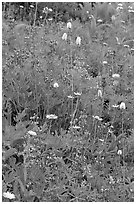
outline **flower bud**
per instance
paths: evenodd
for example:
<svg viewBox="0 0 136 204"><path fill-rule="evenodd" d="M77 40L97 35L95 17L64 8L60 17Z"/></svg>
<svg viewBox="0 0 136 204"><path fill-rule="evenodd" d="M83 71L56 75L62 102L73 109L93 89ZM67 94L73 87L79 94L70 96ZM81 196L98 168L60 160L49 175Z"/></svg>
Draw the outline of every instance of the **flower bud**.
<svg viewBox="0 0 136 204"><path fill-rule="evenodd" d="M64 33L62 37L62 40L67 40L67 33Z"/></svg>
<svg viewBox="0 0 136 204"><path fill-rule="evenodd" d="M78 36L76 40L76 44L80 46L81 44L81 38Z"/></svg>
<svg viewBox="0 0 136 204"><path fill-rule="evenodd" d="M122 150L118 150L117 154L120 155L122 154Z"/></svg>
<svg viewBox="0 0 136 204"><path fill-rule="evenodd" d="M70 29L72 28L72 26L71 22L68 22L67 24L67 28Z"/></svg>
<svg viewBox="0 0 136 204"><path fill-rule="evenodd" d="M98 93L98 97L102 98L102 92L99 88Z"/></svg>
<svg viewBox="0 0 136 204"><path fill-rule="evenodd" d="M115 15L112 15L111 19L113 23L114 21L115 23L116 18Z"/></svg>
<svg viewBox="0 0 136 204"><path fill-rule="evenodd" d="M120 109L125 109L125 103L123 102L121 102L120 107Z"/></svg>
<svg viewBox="0 0 136 204"><path fill-rule="evenodd" d="M53 85L54 88L58 88L59 86L59 85L56 81Z"/></svg>

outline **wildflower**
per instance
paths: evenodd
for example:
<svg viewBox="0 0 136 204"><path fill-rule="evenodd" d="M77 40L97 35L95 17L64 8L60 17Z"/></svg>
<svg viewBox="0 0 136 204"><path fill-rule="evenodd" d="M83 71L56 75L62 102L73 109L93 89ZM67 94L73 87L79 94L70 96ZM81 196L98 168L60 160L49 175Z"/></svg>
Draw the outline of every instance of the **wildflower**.
<svg viewBox="0 0 136 204"><path fill-rule="evenodd" d="M46 115L46 118L49 119L57 119L59 117L53 114L49 114L51 115Z"/></svg>
<svg viewBox="0 0 136 204"><path fill-rule="evenodd" d="M110 182L108 183L112 184L110 183L114 184L115 182L112 176L110 176Z"/></svg>
<svg viewBox="0 0 136 204"><path fill-rule="evenodd" d="M70 95L66 97L69 97L67 98L73 99L74 97Z"/></svg>
<svg viewBox="0 0 136 204"><path fill-rule="evenodd" d="M59 85L56 81L53 85L54 88L58 88L59 86Z"/></svg>
<svg viewBox="0 0 136 204"><path fill-rule="evenodd" d="M48 10L48 11L52 12L53 11L50 7Z"/></svg>
<svg viewBox="0 0 136 204"><path fill-rule="evenodd" d="M29 6L32 8L34 8L34 6L32 5Z"/></svg>
<svg viewBox="0 0 136 204"><path fill-rule="evenodd" d="M117 3L119 4L117 5L122 7L123 6L122 3Z"/></svg>
<svg viewBox="0 0 136 204"><path fill-rule="evenodd" d="M118 108L119 106L120 105L115 105L117 104L111 106L114 108Z"/></svg>
<svg viewBox="0 0 136 204"><path fill-rule="evenodd" d="M129 48L129 45L124 45L124 47Z"/></svg>
<svg viewBox="0 0 136 204"><path fill-rule="evenodd" d="M15 199L15 195L9 192L4 192L3 195L3 197L10 199Z"/></svg>
<svg viewBox="0 0 136 204"><path fill-rule="evenodd" d="M108 46L108 44L104 42L103 45Z"/></svg>
<svg viewBox="0 0 136 204"><path fill-rule="evenodd" d="M103 121L101 120L103 119L98 116L93 116L93 118L98 120L101 121Z"/></svg>
<svg viewBox="0 0 136 204"><path fill-rule="evenodd" d="M113 23L114 21L115 23L116 18L115 15L112 15L111 19Z"/></svg>
<svg viewBox="0 0 136 204"><path fill-rule="evenodd" d="M62 40L67 40L67 33L64 33L62 37Z"/></svg>
<svg viewBox="0 0 136 204"><path fill-rule="evenodd" d="M129 12L132 13L130 12L134 13L134 10L130 9L127 11Z"/></svg>
<svg viewBox="0 0 136 204"><path fill-rule="evenodd" d="M77 96L79 96L83 93L76 92L73 93Z"/></svg>
<svg viewBox="0 0 136 204"><path fill-rule="evenodd" d="M96 21L100 23L104 21L102 19L98 19L98 20Z"/></svg>
<svg viewBox="0 0 136 204"><path fill-rule="evenodd" d="M29 132L28 130L28 134L32 136L36 136L37 135L36 132L30 130Z"/></svg>
<svg viewBox="0 0 136 204"><path fill-rule="evenodd" d="M71 22L68 22L67 24L67 28L70 29L72 28L72 26Z"/></svg>
<svg viewBox="0 0 136 204"><path fill-rule="evenodd" d="M102 92L99 88L98 93L98 97L102 98Z"/></svg>
<svg viewBox="0 0 136 204"><path fill-rule="evenodd" d="M104 139L99 139L99 141L104 142Z"/></svg>
<svg viewBox="0 0 136 204"><path fill-rule="evenodd" d="M103 61L103 64L107 64L108 62L107 61Z"/></svg>
<svg viewBox="0 0 136 204"><path fill-rule="evenodd" d="M73 129L80 129L82 127L78 126L74 125L76 126L72 126Z"/></svg>
<svg viewBox="0 0 136 204"><path fill-rule="evenodd" d="M118 150L117 154L120 155L122 154L122 150Z"/></svg>
<svg viewBox="0 0 136 204"><path fill-rule="evenodd" d="M125 103L123 102L121 102L120 107L120 109L125 109Z"/></svg>
<svg viewBox="0 0 136 204"><path fill-rule="evenodd" d="M76 44L80 46L81 44L81 38L78 36L76 40Z"/></svg>
<svg viewBox="0 0 136 204"><path fill-rule="evenodd" d="M118 74L113 74L112 77L115 78L119 78L121 76Z"/></svg>

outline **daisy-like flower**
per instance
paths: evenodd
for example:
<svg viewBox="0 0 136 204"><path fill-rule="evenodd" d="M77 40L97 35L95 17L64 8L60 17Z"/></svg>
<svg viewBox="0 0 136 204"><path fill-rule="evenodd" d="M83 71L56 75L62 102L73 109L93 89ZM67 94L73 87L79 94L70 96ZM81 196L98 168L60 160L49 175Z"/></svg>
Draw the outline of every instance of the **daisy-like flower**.
<svg viewBox="0 0 136 204"><path fill-rule="evenodd" d="M98 116L93 116L93 118L98 120L101 121L103 121L101 120L103 119Z"/></svg>
<svg viewBox="0 0 136 204"><path fill-rule="evenodd" d="M58 88L59 86L59 85L56 81L53 85L54 88Z"/></svg>
<svg viewBox="0 0 136 204"><path fill-rule="evenodd" d="M112 75L113 78L120 78L120 75L115 73L115 74Z"/></svg>
<svg viewBox="0 0 136 204"><path fill-rule="evenodd" d="M98 93L98 97L102 98L102 92L99 88Z"/></svg>
<svg viewBox="0 0 136 204"><path fill-rule="evenodd" d="M57 119L59 117L53 114L49 114L51 115L46 115L46 118L49 119Z"/></svg>
<svg viewBox="0 0 136 204"><path fill-rule="evenodd" d="M15 199L15 195L12 193L8 192L4 192L3 195L3 197L10 199Z"/></svg>
<svg viewBox="0 0 136 204"><path fill-rule="evenodd" d="M81 44L81 38L78 36L76 39L76 44L80 46Z"/></svg>
<svg viewBox="0 0 136 204"><path fill-rule="evenodd" d="M72 28L72 26L71 22L68 22L67 24L67 28L70 29Z"/></svg>
<svg viewBox="0 0 136 204"><path fill-rule="evenodd" d="M67 38L67 33L64 33L62 37L62 40L65 40L66 42Z"/></svg>
<svg viewBox="0 0 136 204"><path fill-rule="evenodd" d="M125 109L125 103L123 102L121 102L120 107L120 109Z"/></svg>
<svg viewBox="0 0 136 204"><path fill-rule="evenodd" d="M36 136L38 134L35 132L30 130L29 132L28 130L28 134L32 136Z"/></svg>

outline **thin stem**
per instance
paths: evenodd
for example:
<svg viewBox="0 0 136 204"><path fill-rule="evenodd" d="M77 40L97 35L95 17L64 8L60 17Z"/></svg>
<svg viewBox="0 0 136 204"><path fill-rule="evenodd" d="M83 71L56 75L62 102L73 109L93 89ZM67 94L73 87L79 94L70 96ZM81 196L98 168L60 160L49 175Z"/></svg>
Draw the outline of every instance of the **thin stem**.
<svg viewBox="0 0 136 204"><path fill-rule="evenodd" d="M38 2L36 2L36 6L34 18L34 22L33 26L35 26L36 19L37 9Z"/></svg>

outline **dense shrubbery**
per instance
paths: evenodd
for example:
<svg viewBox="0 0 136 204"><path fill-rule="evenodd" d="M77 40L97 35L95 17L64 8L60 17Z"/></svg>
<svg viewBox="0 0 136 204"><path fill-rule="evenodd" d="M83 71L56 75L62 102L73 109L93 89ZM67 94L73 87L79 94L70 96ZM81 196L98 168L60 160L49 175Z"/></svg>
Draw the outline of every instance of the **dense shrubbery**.
<svg viewBox="0 0 136 204"><path fill-rule="evenodd" d="M115 201L133 201L133 184L134 180L133 175L134 152L133 139L133 93L134 49L133 40L134 36L133 13L133 3L124 3L119 7L117 3L111 4L95 4L95 7L88 3L79 4L75 3L64 3L65 7L58 3L26 3L3 3L3 17L2 38L3 48L2 52L3 80L3 172L3 201L9 201L8 197L13 196L13 200L26 202L43 201L56 201L60 202L69 201L89 202L96 201L114 202ZM69 16L65 19L62 15L64 7ZM81 16L76 16L77 11L80 11ZM40 18L41 13L47 16ZM4 194L9 191L11 194ZM52 21L48 20L52 17ZM66 23L68 19L69 24Z"/></svg>

